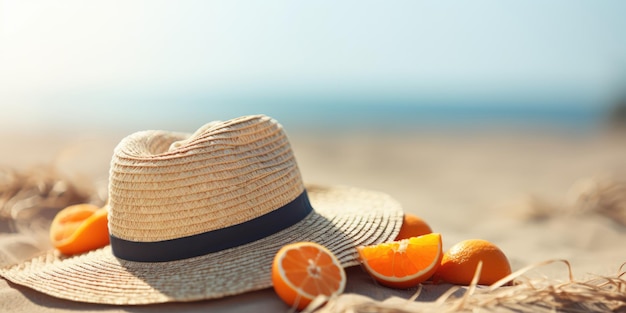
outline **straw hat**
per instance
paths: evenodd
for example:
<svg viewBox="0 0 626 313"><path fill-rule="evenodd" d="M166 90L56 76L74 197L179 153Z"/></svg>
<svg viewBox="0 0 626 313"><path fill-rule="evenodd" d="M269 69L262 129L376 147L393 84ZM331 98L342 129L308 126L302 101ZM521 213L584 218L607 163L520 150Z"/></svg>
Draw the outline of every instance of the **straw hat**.
<svg viewBox="0 0 626 313"><path fill-rule="evenodd" d="M84 302L115 304L143 304L218 298L271 287L271 264L276 251L288 242L313 241L324 245L335 253L344 266L358 265L354 246L378 243L394 239L400 228L403 214L400 205L388 195L354 188L304 185L292 151L281 125L265 115L243 117L224 122L211 122L192 134L157 131L141 131L124 138L115 149L111 164L109 186L109 226L111 245L75 257L65 257L53 251L32 260L0 270L0 275L11 281L56 297Z"/></svg>

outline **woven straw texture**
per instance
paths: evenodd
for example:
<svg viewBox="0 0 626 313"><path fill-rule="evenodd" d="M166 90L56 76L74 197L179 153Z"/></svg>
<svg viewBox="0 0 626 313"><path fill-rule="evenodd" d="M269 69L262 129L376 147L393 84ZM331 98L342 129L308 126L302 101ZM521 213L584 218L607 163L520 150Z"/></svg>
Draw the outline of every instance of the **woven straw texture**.
<svg viewBox="0 0 626 313"><path fill-rule="evenodd" d="M224 122L215 122L206 125L193 134L152 131L135 133L122 140L115 150L111 165L109 188L109 226L111 234L132 241L157 241L188 236L244 222L269 212L291 201L306 188L314 211L293 226L267 237L241 246L202 256L176 261L152 263L127 261L113 257L110 246L78 256L66 258L53 251L32 260L0 270L0 275L9 280L59 298L85 302L113 304L143 304L210 299L271 287L271 263L276 252L287 243L310 240L324 245L335 254L344 266L358 265L355 246L378 243L394 239L402 223L402 208L396 201L386 194L342 186L329 187L303 184L292 152L282 127L274 120L265 116L248 116Z"/></svg>
<svg viewBox="0 0 626 313"><path fill-rule="evenodd" d="M237 224L258 217L286 204L297 197L304 189L299 171L285 133L277 122L265 116L248 116L221 123L212 123L203 127L191 136L160 131L143 131L127 137L116 147L111 166L109 189L111 211L109 221L111 233L119 238L136 241L159 241L193 235Z"/></svg>

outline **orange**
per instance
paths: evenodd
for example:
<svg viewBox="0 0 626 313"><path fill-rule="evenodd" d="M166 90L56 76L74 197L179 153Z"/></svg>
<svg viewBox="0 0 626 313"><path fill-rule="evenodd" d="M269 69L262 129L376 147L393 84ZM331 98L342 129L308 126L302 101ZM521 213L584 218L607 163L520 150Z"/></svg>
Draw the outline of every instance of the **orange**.
<svg viewBox="0 0 626 313"><path fill-rule="evenodd" d="M440 265L443 254L441 236L439 233L430 233L422 236L374 245L356 247L365 270L377 281L383 285L396 288L410 288L430 278Z"/></svg>
<svg viewBox="0 0 626 313"><path fill-rule="evenodd" d="M50 229L50 237L54 247L64 254L69 255L77 254L85 252L105 246L109 243L109 236L107 222L107 209L98 207L90 204L79 204L66 207L58 213L53 220Z"/></svg>
<svg viewBox="0 0 626 313"><path fill-rule="evenodd" d="M334 254L326 248L316 243L310 242L299 242L283 246L275 256L272 268L272 279L274 288L279 297L287 304L300 310L304 308L318 295L331 296L342 294L347 280L344 269Z"/></svg>
<svg viewBox="0 0 626 313"><path fill-rule="evenodd" d="M424 220L417 216L409 213L405 213L400 231L395 240L399 240L406 239L432 233L432 230L428 224Z"/></svg>
<svg viewBox="0 0 626 313"><path fill-rule="evenodd" d="M478 284L483 285L490 285L510 274L511 274L511 268L508 260L504 253L494 244L486 240L474 239L460 241L445 252L440 266L434 276L435 281L439 280L454 284L465 285L470 284L477 268L479 261L483 262L482 268Z"/></svg>

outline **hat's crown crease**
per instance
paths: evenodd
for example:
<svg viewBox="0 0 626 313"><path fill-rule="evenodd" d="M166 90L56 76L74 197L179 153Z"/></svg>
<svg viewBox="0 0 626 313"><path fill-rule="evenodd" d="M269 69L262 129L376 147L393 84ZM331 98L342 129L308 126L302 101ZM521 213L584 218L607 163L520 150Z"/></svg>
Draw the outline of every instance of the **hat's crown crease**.
<svg viewBox="0 0 626 313"><path fill-rule="evenodd" d="M283 132L282 127L278 124L274 122L267 125L249 124L247 126L236 129L228 128L221 132L202 134L194 134L190 136L198 136L191 140L189 134L184 133L161 131L141 131L125 138L115 151L121 160L127 159L133 161L150 161L155 159L176 158L185 157L180 153L192 148L203 141L210 141L214 143L220 140L229 140L238 139L242 137L272 130L275 132ZM130 146L124 141L132 141L135 137L139 137L143 138L144 147L137 150L135 146ZM170 149L171 145L176 141L187 141L187 144L174 149ZM251 142L229 143L233 146L249 144ZM271 122L271 119L258 119L262 122ZM163 141L154 143L154 140ZM252 130L252 132L243 132L248 130ZM211 131L211 128L205 131Z"/></svg>
<svg viewBox="0 0 626 313"><path fill-rule="evenodd" d="M223 167L220 171L228 171L238 168L239 162L254 158L259 158L261 152L266 154L273 153L277 153L277 155L284 155L290 148L285 138L277 137L277 139L260 146L253 149L230 153L217 156L203 156L189 162L181 163L190 166L192 165L198 169L204 169L216 167ZM151 164L141 164L137 163L129 165L117 165L117 173L122 174L130 174L127 176L121 175L115 179L121 182L140 182L144 180L143 175L154 175L179 173L178 177L189 177L194 175L180 172L180 164L176 165L161 166L157 163L151 161ZM204 154L213 153L213 149L198 149ZM155 167L147 172L143 167ZM245 155L239 157L237 155ZM274 158L274 155L269 156ZM219 173L219 170L214 171ZM254 163L252 159L251 163Z"/></svg>

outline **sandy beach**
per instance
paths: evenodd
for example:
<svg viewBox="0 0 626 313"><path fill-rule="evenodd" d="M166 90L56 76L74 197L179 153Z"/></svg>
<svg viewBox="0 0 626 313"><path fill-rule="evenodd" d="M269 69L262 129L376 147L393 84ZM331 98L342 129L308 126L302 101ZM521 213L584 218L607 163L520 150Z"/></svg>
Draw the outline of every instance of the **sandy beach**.
<svg viewBox="0 0 626 313"><path fill-rule="evenodd" d="M611 134L583 137L572 135L540 134L423 134L416 133L393 136L347 136L343 138L311 138L293 141L305 179L327 183L338 183L385 191L400 201L407 212L415 213L429 222L434 230L442 233L445 247L464 239L481 238L498 243L509 257L513 267L517 268L546 259L561 258L571 261L577 275L614 273L626 259L626 251L620 243L626 238L625 227L603 216L577 213L573 206L579 196L592 181L626 179L626 137L622 134ZM538 210L548 210L545 217L532 218Z"/></svg>
<svg viewBox="0 0 626 313"><path fill-rule="evenodd" d="M571 263L575 277L582 279L595 275L614 275L626 260L626 226L618 220L582 204L585 195L598 194L602 186L615 186L613 193L626 200L626 137L625 133L604 131L588 134L525 132L493 132L481 131L462 133L425 132L379 133L374 132L312 133L287 130L305 182L335 185L347 185L386 192L398 200L406 211L422 216L435 231L441 233L445 249L462 239L479 238L494 242L506 253L514 271L528 265L551 259L565 259ZM92 183L96 191L105 189L112 149L125 134L103 134L30 136L0 135L3 148L0 157L0 166L24 172L40 164L52 165L71 181ZM203 311L235 311L261 307L275 311L288 311L270 289L213 301L140 307L120 307L84 304L55 299L0 279L0 312L65 312L75 310L106 312L141 312L159 309L190 312ZM42 237L16 231L29 229L28 222L22 222L22 228L8 227L5 219L0 239L2 260L6 263L26 258L50 246ZM349 268L347 294L360 294L382 301L391 296L410 297L416 290L400 291L378 286L358 268ZM567 280L567 267L559 263L537 268L529 272L528 276L543 276L557 280ZM432 301L445 291L446 286L428 286L417 301ZM620 213L624 216L626 202L621 202ZM96 197L105 198L106 194L99 193Z"/></svg>

